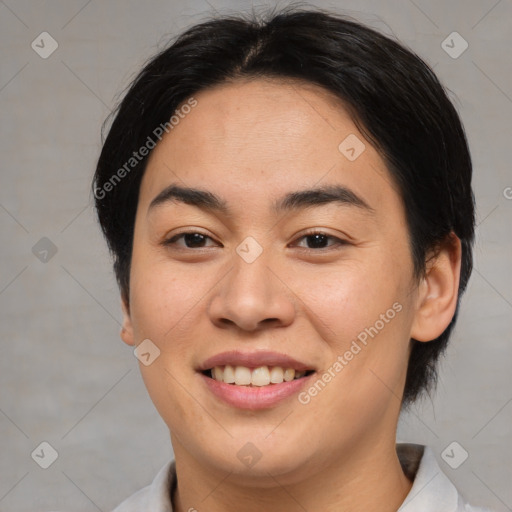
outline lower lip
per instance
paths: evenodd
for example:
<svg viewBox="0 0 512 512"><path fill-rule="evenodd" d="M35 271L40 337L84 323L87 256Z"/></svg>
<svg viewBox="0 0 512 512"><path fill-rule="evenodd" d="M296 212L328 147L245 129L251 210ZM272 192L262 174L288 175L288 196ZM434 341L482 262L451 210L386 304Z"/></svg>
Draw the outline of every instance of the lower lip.
<svg viewBox="0 0 512 512"><path fill-rule="evenodd" d="M211 392L219 398L230 405L239 408L253 410L268 408L274 406L283 400L297 393L304 387L306 383L314 374L309 375L309 376L278 384L272 384L265 386L239 386L232 384L227 384L201 374L200 375Z"/></svg>

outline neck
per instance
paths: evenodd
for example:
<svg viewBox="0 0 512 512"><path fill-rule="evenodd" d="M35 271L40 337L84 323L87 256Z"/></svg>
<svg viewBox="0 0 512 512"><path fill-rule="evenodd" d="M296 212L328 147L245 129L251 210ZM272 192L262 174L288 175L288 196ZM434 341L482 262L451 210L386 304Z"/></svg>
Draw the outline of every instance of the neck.
<svg viewBox="0 0 512 512"><path fill-rule="evenodd" d="M183 512L207 510L211 512L234 512L242 509L248 512L266 511L271 512L294 511L323 512L340 511L353 512L378 510L379 512L396 511L404 501L412 485L403 472L393 443L378 442L365 449L351 449L329 465L312 468L307 477L294 479L293 475L273 477L268 473L269 477L248 480L232 473L222 473L195 460L185 451L183 446L174 440L178 484L173 500L174 512ZM301 475L305 474L305 468L301 468Z"/></svg>

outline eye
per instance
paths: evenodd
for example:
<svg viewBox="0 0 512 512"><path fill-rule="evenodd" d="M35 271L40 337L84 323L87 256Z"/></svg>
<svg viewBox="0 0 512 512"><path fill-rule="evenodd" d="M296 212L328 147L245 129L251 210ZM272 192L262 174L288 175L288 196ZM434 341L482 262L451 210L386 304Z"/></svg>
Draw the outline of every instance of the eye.
<svg viewBox="0 0 512 512"><path fill-rule="evenodd" d="M170 238L163 241L163 245L168 246L174 246L189 249L212 247L207 245L208 240L213 241L213 239L206 234L196 231L178 233ZM343 240L320 231L313 231L305 234L297 239L306 241L307 246L302 248L309 250L319 250L332 248L336 246L340 246L348 244ZM301 247L300 243L296 242L297 246ZM183 243L178 243L181 239Z"/></svg>
<svg viewBox="0 0 512 512"><path fill-rule="evenodd" d="M204 244L209 240L214 240L210 237L200 232L192 231L180 233L164 241L162 245L169 246L175 246L187 248L191 249L196 248L201 248L208 247ZM182 238L185 245L176 243Z"/></svg>
<svg viewBox="0 0 512 512"><path fill-rule="evenodd" d="M334 246L338 246L347 245L347 242L331 235L329 235L320 231L313 231L307 233L297 240L306 240L307 247L302 246L303 248L312 250L319 249L328 249ZM329 240L333 241L335 243L329 244Z"/></svg>

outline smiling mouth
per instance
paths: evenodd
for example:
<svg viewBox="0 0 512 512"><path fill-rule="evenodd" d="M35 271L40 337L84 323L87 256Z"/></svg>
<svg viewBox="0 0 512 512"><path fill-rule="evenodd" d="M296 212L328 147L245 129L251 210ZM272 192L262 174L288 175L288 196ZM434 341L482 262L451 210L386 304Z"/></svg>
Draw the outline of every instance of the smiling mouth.
<svg viewBox="0 0 512 512"><path fill-rule="evenodd" d="M262 366L255 368L250 368L243 366L236 366L227 365L223 366L216 366L200 373L216 381L236 386L253 387L260 387L273 385L300 379L308 376L314 373L314 370L297 371L292 368L285 368L278 366L268 367L270 366Z"/></svg>

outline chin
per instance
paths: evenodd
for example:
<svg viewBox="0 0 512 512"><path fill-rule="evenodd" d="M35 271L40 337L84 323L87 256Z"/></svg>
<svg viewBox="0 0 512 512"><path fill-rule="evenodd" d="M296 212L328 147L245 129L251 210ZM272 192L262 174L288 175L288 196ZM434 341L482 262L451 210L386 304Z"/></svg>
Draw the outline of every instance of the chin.
<svg viewBox="0 0 512 512"><path fill-rule="evenodd" d="M305 452L306 441L293 441L287 436L288 442L285 443L283 438L273 441L268 438L265 440L260 434L259 438L247 436L230 439L223 443L212 441L212 446L205 447L205 451L201 451L201 457L208 459L204 462L224 473L231 473L230 480L234 478L245 486L264 487L275 487L276 481L272 477L277 478L280 483L282 477L291 483L295 479L299 480L300 474L311 471L310 465L315 458L313 453Z"/></svg>

